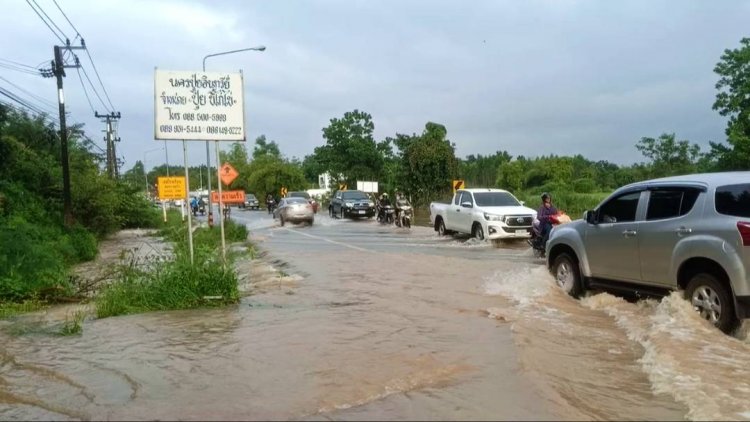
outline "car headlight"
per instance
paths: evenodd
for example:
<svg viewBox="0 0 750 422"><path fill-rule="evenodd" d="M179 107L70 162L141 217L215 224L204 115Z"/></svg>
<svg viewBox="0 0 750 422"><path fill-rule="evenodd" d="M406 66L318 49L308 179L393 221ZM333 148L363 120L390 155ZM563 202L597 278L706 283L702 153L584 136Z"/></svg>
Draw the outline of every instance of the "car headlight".
<svg viewBox="0 0 750 422"><path fill-rule="evenodd" d="M368 203L370 207L373 207L375 205L374 202L370 201L368 202L370 203Z"/></svg>
<svg viewBox="0 0 750 422"><path fill-rule="evenodd" d="M504 217L503 215L496 215L494 214L484 213L484 216L485 220L490 221L502 221Z"/></svg>
<svg viewBox="0 0 750 422"><path fill-rule="evenodd" d="M352 203L347 202L346 204L345 202L345 207L350 208L352 207Z"/></svg>

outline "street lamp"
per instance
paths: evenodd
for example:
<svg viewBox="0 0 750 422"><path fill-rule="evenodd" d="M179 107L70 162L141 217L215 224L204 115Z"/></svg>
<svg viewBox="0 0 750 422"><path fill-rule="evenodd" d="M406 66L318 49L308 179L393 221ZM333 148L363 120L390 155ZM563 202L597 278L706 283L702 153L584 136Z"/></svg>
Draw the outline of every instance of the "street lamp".
<svg viewBox="0 0 750 422"><path fill-rule="evenodd" d="M208 210L209 208L208 219L210 223L213 219L212 207L210 198L211 192L211 174L210 169L211 165L210 156L209 145L209 141L206 141L207 169L207 188L209 193ZM258 46L254 47L241 49L222 52L206 55L203 59L203 71L205 74L206 68L205 70L206 58L213 57L221 55L226 55L240 52L249 51L265 51L266 47L264 46ZM220 183L218 179L216 183ZM218 146L217 148L217 155L218 153Z"/></svg>

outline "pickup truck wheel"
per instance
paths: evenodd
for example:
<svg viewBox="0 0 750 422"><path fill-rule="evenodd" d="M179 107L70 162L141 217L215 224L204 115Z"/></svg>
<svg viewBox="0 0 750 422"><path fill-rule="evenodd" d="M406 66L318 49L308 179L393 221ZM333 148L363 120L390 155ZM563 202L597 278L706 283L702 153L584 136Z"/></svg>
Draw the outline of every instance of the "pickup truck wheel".
<svg viewBox="0 0 750 422"><path fill-rule="evenodd" d="M280 215L279 217L280 221L280 225L283 227L285 225L285 221L283 215Z"/></svg>
<svg viewBox="0 0 750 422"><path fill-rule="evenodd" d="M444 222L441 217L438 221L437 228L437 229L439 236L444 236L447 234Z"/></svg>
<svg viewBox="0 0 750 422"><path fill-rule="evenodd" d="M578 263L566 253L561 253L555 260L553 266L553 274L555 277L556 284L564 291L572 297L579 297L583 292L581 277Z"/></svg>
<svg viewBox="0 0 750 422"><path fill-rule="evenodd" d="M329 216L330 218L334 218L333 207L331 206L329 206Z"/></svg>
<svg viewBox="0 0 750 422"><path fill-rule="evenodd" d="M484 240L484 235L483 230L481 224L476 223L473 227L472 230L472 236L479 240Z"/></svg>
<svg viewBox="0 0 750 422"><path fill-rule="evenodd" d="M707 273L699 273L692 277L685 291L685 298L690 301L695 310L699 312L702 318L710 322L725 333L729 334L737 327L739 322L735 315L734 304L731 293L725 285L718 280L713 274Z"/></svg>

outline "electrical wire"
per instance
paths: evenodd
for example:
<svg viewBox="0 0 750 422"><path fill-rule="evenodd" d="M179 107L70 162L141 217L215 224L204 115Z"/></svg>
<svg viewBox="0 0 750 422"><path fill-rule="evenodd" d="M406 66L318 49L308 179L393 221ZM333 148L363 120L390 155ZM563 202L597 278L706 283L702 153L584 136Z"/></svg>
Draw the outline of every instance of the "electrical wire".
<svg viewBox="0 0 750 422"><path fill-rule="evenodd" d="M0 63L0 67L20 72L20 73L24 73L34 75L40 75L39 71L33 71L23 68L21 68L16 66L3 63Z"/></svg>
<svg viewBox="0 0 750 422"><path fill-rule="evenodd" d="M80 68L76 68L85 96L92 111L95 115L96 112L92 104L88 93L82 78L81 75Z"/></svg>
<svg viewBox="0 0 750 422"><path fill-rule="evenodd" d="M93 90L95 94L105 109L108 109L106 104L98 92L96 88L93 84L85 68L81 66L80 68L82 69L85 76ZM112 112L112 109L107 111Z"/></svg>
<svg viewBox="0 0 750 422"><path fill-rule="evenodd" d="M0 61L5 62L10 65L12 65L16 66L20 68L27 68L30 70L36 71L37 69L38 68L32 66L26 65L21 63L6 59L0 58Z"/></svg>
<svg viewBox="0 0 750 422"><path fill-rule="evenodd" d="M31 112L44 118L47 118L55 122L59 123L56 119L52 118L50 113L24 99L16 94L13 93L4 88L0 87L0 95L4 96L23 107L25 109Z"/></svg>
<svg viewBox="0 0 750 422"><path fill-rule="evenodd" d="M44 8L39 5L36 1L37 0L31 0L39 9L44 15L54 26L59 32L59 33L63 35L66 40L69 40L69 37L60 28L53 19L49 17L49 16L44 10Z"/></svg>
<svg viewBox="0 0 750 422"><path fill-rule="evenodd" d="M63 40L60 36L49 24L42 16L37 9L33 6L29 0L26 0L27 4L32 8L39 17L45 24L55 36L59 39L61 43L65 44L65 40Z"/></svg>
<svg viewBox="0 0 750 422"><path fill-rule="evenodd" d="M62 9L59 5L56 0L53 0L53 1L55 5L62 14L73 29L76 33L76 37L80 37L80 33L70 20Z"/></svg>
<svg viewBox="0 0 750 422"><path fill-rule="evenodd" d="M95 65L92 57L87 46L86 47L83 39L81 39L82 44L84 44L84 50L87 54L100 84L102 87L104 94L108 101L111 108L110 111L114 111L115 108L111 101L106 89L99 75L99 73Z"/></svg>
<svg viewBox="0 0 750 422"><path fill-rule="evenodd" d="M0 79L11 85L20 91L31 97L37 101L44 105L52 108L56 107L56 104L42 97L36 95L28 91L14 83L1 76L0 75Z"/></svg>

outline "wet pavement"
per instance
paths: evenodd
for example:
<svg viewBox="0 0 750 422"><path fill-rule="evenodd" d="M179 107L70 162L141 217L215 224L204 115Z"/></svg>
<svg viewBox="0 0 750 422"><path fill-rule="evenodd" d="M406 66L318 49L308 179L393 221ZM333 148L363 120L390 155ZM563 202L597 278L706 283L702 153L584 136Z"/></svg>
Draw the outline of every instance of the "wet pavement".
<svg viewBox="0 0 750 422"><path fill-rule="evenodd" d="M302 419L372 420L377 419L483 420L494 419L620 419L625 420L750 419L750 349L744 331L731 338L706 325L680 297L631 303L605 293L574 300L553 287L552 278L523 242L495 246L468 238L438 237L429 227L397 228L366 220L337 220L318 213L314 224L280 227L266 212L233 210L231 218L247 225L262 256L242 267L242 288L248 293L238 305L220 309L162 312L86 321L82 336L60 337L41 334L11 335L8 329L21 321L1 322L0 387L0 419L189 419L193 420Z"/></svg>

